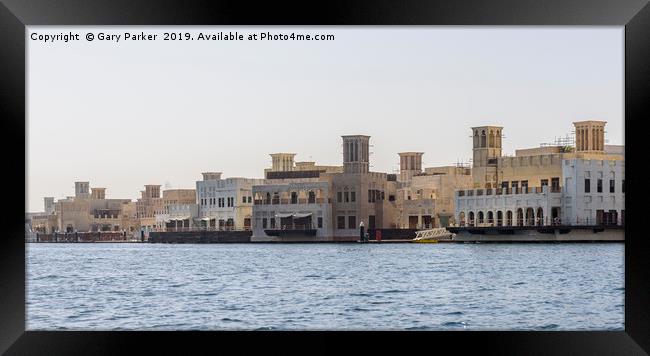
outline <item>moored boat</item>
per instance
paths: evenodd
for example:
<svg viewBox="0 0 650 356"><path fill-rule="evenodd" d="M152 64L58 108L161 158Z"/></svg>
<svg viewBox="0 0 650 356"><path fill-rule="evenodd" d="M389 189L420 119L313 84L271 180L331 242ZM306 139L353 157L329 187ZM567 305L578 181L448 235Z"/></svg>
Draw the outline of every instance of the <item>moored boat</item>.
<svg viewBox="0 0 650 356"><path fill-rule="evenodd" d="M411 241L418 243L437 243L439 240L444 239L448 240L453 238L455 235L447 230L446 228L432 228L434 229L421 230L416 232L416 237Z"/></svg>

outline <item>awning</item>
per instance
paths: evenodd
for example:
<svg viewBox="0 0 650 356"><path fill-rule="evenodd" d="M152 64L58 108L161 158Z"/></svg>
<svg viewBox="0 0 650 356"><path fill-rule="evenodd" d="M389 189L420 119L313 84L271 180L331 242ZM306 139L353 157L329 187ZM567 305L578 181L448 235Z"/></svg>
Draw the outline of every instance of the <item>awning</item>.
<svg viewBox="0 0 650 356"><path fill-rule="evenodd" d="M170 220L174 220L181 221L186 220L191 218L188 216L186 217L180 217L170 218Z"/></svg>
<svg viewBox="0 0 650 356"><path fill-rule="evenodd" d="M205 218L201 218L201 220L205 221L209 221L217 218L213 217L203 217Z"/></svg>
<svg viewBox="0 0 650 356"><path fill-rule="evenodd" d="M295 213L297 214L293 214L294 218L302 218L307 217L312 215L312 213Z"/></svg>
<svg viewBox="0 0 650 356"><path fill-rule="evenodd" d="M290 217L293 216L293 213L279 213L275 215L275 217L284 218Z"/></svg>

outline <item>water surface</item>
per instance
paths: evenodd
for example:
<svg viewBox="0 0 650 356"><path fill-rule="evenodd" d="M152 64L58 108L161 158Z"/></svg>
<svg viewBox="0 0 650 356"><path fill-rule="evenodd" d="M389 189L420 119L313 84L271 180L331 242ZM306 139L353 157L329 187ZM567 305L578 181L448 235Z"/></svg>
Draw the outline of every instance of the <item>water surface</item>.
<svg viewBox="0 0 650 356"><path fill-rule="evenodd" d="M359 330L624 330L624 244L302 244L221 244L199 245L116 243L63 244L27 243L27 330L114 330L127 329L150 330Z"/></svg>

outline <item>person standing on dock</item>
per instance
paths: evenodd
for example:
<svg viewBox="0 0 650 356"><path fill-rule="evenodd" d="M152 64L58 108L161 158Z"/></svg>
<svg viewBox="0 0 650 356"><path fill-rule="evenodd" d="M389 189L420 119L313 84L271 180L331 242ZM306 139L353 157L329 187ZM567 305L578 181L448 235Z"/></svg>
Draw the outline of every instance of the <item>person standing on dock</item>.
<svg viewBox="0 0 650 356"><path fill-rule="evenodd" d="M364 230L364 225L363 221L361 221L359 226L360 230L360 241L363 242L365 237Z"/></svg>

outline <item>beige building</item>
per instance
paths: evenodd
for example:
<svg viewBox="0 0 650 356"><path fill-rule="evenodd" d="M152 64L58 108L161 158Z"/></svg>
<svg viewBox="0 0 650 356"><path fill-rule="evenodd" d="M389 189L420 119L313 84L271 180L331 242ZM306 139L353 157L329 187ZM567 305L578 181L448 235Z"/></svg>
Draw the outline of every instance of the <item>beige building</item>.
<svg viewBox="0 0 650 356"><path fill-rule="evenodd" d="M164 210L163 205L164 207L163 199L160 194L160 185L153 185L145 185L145 190L141 192L141 197L136 202L136 215L140 227L140 231L144 234L145 237L148 237L149 232L153 231L156 227L156 213L160 213Z"/></svg>
<svg viewBox="0 0 650 356"><path fill-rule="evenodd" d="M279 240L295 238L326 240L355 240L359 238L359 227L362 221L366 229L372 228L395 227L395 215L396 207L395 198L397 183L395 175L369 171L369 136L359 135L343 136L343 166L319 166L312 162L304 165L299 170L292 162L294 154L272 154L272 168L265 170L266 179L264 183L253 187L255 202L253 207L254 223L254 240ZM266 228L257 226L266 222ZM316 227L312 229L304 229L305 226Z"/></svg>
<svg viewBox="0 0 650 356"><path fill-rule="evenodd" d="M125 227L122 211L125 206L131 203L131 199L106 199L106 188L95 187L91 188L89 182L75 182L75 195L56 201L51 196L44 199L45 214L37 216L35 227L42 233L64 232L105 231L118 231L129 230L132 224L128 223Z"/></svg>
<svg viewBox="0 0 650 356"><path fill-rule="evenodd" d="M473 183L473 188L496 188L523 189L535 187L551 186L551 189L559 189L562 185L562 161L568 159L594 159L623 160L624 156L619 146L609 147L604 144L604 129L606 121L588 121L574 122L576 137L575 144L556 145L516 150L514 156L503 156L501 136L503 127L494 126L473 127L473 165L472 169Z"/></svg>
<svg viewBox="0 0 650 356"><path fill-rule="evenodd" d="M400 181L397 196L397 202L396 227L401 228L421 229L448 226L454 223L455 199L455 190L470 187L472 183L471 168L461 166L443 166L441 167L428 167L424 171L412 170L406 173L400 170L400 177L408 180ZM421 168L421 155L414 156L414 162ZM410 169L407 164L406 169Z"/></svg>

